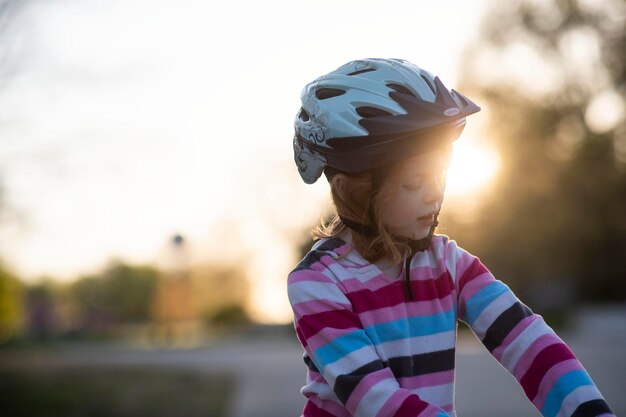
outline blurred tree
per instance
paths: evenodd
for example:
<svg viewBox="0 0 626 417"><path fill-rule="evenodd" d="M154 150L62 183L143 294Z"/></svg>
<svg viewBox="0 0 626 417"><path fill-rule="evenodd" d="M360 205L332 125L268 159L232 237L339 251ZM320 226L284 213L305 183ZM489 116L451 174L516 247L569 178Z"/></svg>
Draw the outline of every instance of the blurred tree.
<svg viewBox="0 0 626 417"><path fill-rule="evenodd" d="M203 318L212 326L233 328L234 327L250 324L251 321L249 316L242 305L226 305L208 311L207 315Z"/></svg>
<svg viewBox="0 0 626 417"><path fill-rule="evenodd" d="M12 275L0 264L0 344L5 342L14 337L21 324L21 286L18 280Z"/></svg>
<svg viewBox="0 0 626 417"><path fill-rule="evenodd" d="M482 203L482 217L469 225L451 216L442 219L464 246L482 257L493 271L521 292L543 294L533 289L549 282L572 283L579 298L585 301L626 300L626 292L626 176L626 0L515 0L493 3L483 22L479 39L466 51L460 90L480 103L488 119L487 134L499 149L504 164L494 193Z"/></svg>
<svg viewBox="0 0 626 417"><path fill-rule="evenodd" d="M158 275L158 270L148 266L132 266L119 262L114 262L100 274L92 275L83 277L74 283L72 290L79 307L78 311L84 326L91 327L126 322L146 322L150 320L151 314L151 307Z"/></svg>
<svg viewBox="0 0 626 417"><path fill-rule="evenodd" d="M29 337L40 341L44 341L58 335L59 331L59 324L55 309L56 305L55 292L54 284L50 281L43 281L37 284L27 286L25 290L25 303L26 333Z"/></svg>
<svg viewBox="0 0 626 417"><path fill-rule="evenodd" d="M246 310L249 300L249 287L245 270L237 264L222 264L210 263L195 267L191 272L192 279L197 290L200 314L207 324L214 325L245 324L250 320Z"/></svg>

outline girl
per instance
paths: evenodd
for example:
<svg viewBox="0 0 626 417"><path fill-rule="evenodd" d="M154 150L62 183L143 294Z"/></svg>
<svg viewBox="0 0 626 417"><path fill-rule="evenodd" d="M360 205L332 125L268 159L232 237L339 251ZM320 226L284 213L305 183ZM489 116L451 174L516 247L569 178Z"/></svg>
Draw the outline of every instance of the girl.
<svg viewBox="0 0 626 417"><path fill-rule="evenodd" d="M308 399L302 416L344 417L353 416L453 416L454 367L457 319L467 323L494 357L518 380L528 397L545 417L613 415L592 380L567 346L540 317L519 301L505 284L495 279L482 263L445 236L433 234L444 197L445 173L453 142L462 132L466 117L481 110L471 100L456 91L447 89L437 77L406 61L397 59L367 59L351 62L305 86L301 96L302 106L295 120L294 155L299 172L305 183L313 183L324 173L330 185L335 215L329 224L318 227L313 233L320 239L288 277L288 295L294 312L297 335L305 350L304 360L308 368L307 384L301 391Z"/></svg>

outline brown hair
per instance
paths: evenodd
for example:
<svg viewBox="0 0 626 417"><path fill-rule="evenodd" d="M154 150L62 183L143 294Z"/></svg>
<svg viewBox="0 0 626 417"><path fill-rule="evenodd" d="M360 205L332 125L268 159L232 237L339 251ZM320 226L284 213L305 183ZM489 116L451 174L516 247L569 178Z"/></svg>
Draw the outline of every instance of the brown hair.
<svg viewBox="0 0 626 417"><path fill-rule="evenodd" d="M331 189L331 205L332 211L330 220L319 225L312 230L312 234L315 239L328 238L336 238L348 231L352 231L352 245L362 256L370 262L374 262L381 258L386 257L394 263L398 263L411 252L408 239L391 233L382 220L382 209L385 205L397 191L398 183L395 179L402 164L395 165L354 174L340 173L326 173ZM373 228L376 232L374 236L369 236L351 229L343 222L341 218Z"/></svg>

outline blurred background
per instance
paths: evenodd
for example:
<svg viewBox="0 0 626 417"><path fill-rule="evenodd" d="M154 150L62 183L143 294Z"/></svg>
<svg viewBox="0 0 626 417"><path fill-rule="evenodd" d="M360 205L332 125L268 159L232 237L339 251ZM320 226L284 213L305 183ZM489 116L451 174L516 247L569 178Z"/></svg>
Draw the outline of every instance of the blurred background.
<svg viewBox="0 0 626 417"><path fill-rule="evenodd" d="M617 414L625 412L626 275L626 0L397 1L381 2L276 0L227 2L143 0L0 0L0 407L13 415L82 416L297 416L305 402L299 393L305 372L286 294L286 276L312 244L309 231L328 211L328 186L324 180L310 186L301 182L292 160L293 119L299 107L299 94L304 84L348 61L365 57L403 57L425 68L482 106L455 147L440 229L476 255L532 309L543 315L579 356ZM457 359L457 408L460 417L539 415L516 384L466 329L460 329Z"/></svg>

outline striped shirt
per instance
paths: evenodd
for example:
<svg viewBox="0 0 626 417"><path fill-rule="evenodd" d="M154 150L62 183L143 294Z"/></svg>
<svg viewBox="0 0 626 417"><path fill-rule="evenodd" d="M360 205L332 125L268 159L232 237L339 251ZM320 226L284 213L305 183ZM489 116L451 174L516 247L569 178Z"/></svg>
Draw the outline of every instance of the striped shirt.
<svg viewBox="0 0 626 417"><path fill-rule="evenodd" d="M545 417L569 416L578 417L613 415L594 383L569 348L541 318L519 301L507 286L494 278L478 259L460 248L445 236L435 235L429 249L414 256L410 265L410 283L414 297L406 301L402 278L391 279L341 239L321 239L288 276L288 295L294 314L297 335L305 350L304 359L308 369L307 383L301 390L307 401L302 416L440 417L455 416L453 398L457 319L467 323L488 350L517 380L530 400Z"/></svg>

